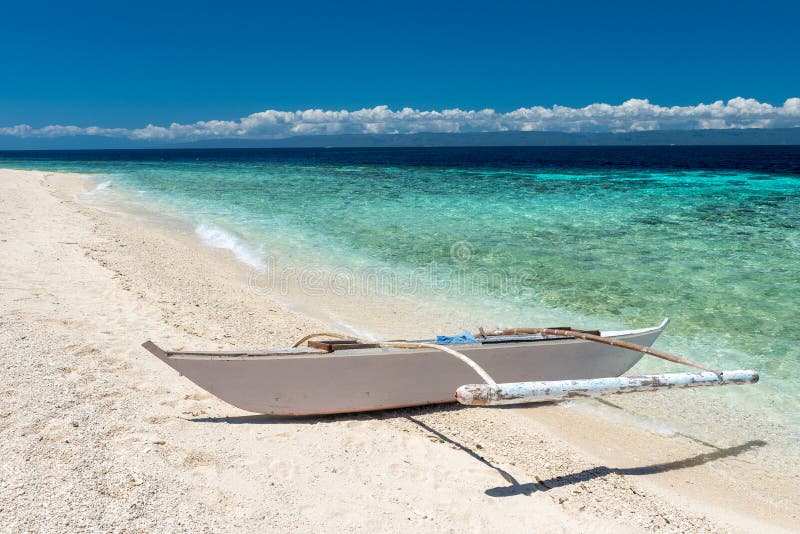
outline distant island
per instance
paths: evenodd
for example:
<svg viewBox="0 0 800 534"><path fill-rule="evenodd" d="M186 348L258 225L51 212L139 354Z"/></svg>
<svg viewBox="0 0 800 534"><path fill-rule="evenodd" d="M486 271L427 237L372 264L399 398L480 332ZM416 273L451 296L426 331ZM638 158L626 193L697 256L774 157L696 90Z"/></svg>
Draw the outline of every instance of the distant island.
<svg viewBox="0 0 800 534"><path fill-rule="evenodd" d="M294 148L419 147L496 146L632 146L697 145L800 145L800 128L752 128L744 129L660 130L616 133L586 133L523 131L453 133L371 134L310 135L273 139L225 138L171 143L96 136L44 137L23 138L10 136L0 136L0 150L124 149L147 148Z"/></svg>

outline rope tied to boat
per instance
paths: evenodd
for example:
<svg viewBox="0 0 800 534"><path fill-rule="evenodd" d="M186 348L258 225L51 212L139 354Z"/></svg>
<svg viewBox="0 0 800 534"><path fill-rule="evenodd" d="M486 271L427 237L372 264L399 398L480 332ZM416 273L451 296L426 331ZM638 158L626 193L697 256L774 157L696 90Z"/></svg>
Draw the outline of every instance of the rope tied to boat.
<svg viewBox="0 0 800 534"><path fill-rule="evenodd" d="M380 347L413 349L428 348L439 350L449 354L457 358L469 366L483 379L486 384L495 389L499 388L496 381L477 363L466 355L447 346L430 343L406 342L379 342Z"/></svg>
<svg viewBox="0 0 800 534"><path fill-rule="evenodd" d="M348 336L336 333L321 332L317 333L310 334L302 338L292 345L292 348L297 348L303 343L313 338L320 337L332 337L338 339L352 339L357 342L358 340L351 337L353 336Z"/></svg>
<svg viewBox="0 0 800 534"><path fill-rule="evenodd" d="M498 388L496 381L476 362L464 354L449 347L432 343L399 341L376 342L379 347L388 348L415 349L429 348L441 351L451 355L457 358L466 364L476 372L484 381L488 385L494 389ZM360 341L355 338L336 333L328 333L322 332L308 335L297 341L293 346L294 349L303 343L315 337L333 337L339 339L351 339L358 343Z"/></svg>

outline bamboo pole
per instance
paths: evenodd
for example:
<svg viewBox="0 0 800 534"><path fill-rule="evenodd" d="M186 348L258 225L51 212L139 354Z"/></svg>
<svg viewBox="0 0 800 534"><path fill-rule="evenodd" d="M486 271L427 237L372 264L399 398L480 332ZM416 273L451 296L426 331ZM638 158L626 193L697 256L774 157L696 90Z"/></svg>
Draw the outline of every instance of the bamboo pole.
<svg viewBox="0 0 800 534"><path fill-rule="evenodd" d="M475 384L463 385L457 389L456 396L459 403L466 405L479 406L530 403L617 394L695 387L749 384L759 381L758 372L751 370L727 370L720 376L713 372L691 373L679 373L625 377L614 377L591 379L502 383L493 387L485 384Z"/></svg>

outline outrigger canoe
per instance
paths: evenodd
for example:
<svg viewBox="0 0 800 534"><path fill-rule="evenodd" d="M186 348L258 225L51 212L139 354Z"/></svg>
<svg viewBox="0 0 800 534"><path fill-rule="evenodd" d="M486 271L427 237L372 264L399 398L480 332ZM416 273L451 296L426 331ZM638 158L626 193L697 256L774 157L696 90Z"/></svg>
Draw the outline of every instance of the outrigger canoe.
<svg viewBox="0 0 800 534"><path fill-rule="evenodd" d="M573 330L567 327L559 329L526 329L480 334L471 342L438 346L434 340L377 343L346 339L307 341L307 345L282 350L202 351L166 351L149 341L142 345L165 363L198 386L230 404L249 412L284 416L359 412L455 402L478 405L524 402L526 395L535 401L529 387L539 388L539 397L546 391L553 399L551 386L564 382L568 390L561 397L582 389L594 379L607 380L622 375L636 364L645 352L658 355L656 349L649 349L670 321L666 318L659 326L634 330L600 331ZM758 375L748 371L747 380L739 375L729 375L730 380L722 380L722 373L700 373L687 380L695 385L754 382ZM605 383L603 387L624 392L626 385ZM516 393L500 388L507 385L516 387ZM519 385L529 388L519 397ZM669 385L663 377L655 383ZM474 384L478 375L482 383ZM645 386L654 385L651 379Z"/></svg>

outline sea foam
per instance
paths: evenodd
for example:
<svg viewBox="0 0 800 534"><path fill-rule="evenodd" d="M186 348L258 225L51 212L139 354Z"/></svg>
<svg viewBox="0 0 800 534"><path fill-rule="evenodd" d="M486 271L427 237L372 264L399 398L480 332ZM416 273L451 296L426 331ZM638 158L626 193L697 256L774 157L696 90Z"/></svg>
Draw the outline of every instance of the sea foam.
<svg viewBox="0 0 800 534"><path fill-rule="evenodd" d="M92 199L96 195L101 192L108 189L112 186L112 180L106 180L99 183L93 188L89 191L74 196L75 201L80 202L86 202ZM87 176L86 180L90 180Z"/></svg>
<svg viewBox="0 0 800 534"><path fill-rule="evenodd" d="M244 263L258 269L266 269L266 264L263 252L256 247L251 246L240 238L228 231L210 222L201 222L194 230L204 245L228 250L232 251L237 258Z"/></svg>
<svg viewBox="0 0 800 534"><path fill-rule="evenodd" d="M93 190L88 193L90 194L94 194L101 191L111 187L112 184L111 180L106 180L104 181L99 183Z"/></svg>

